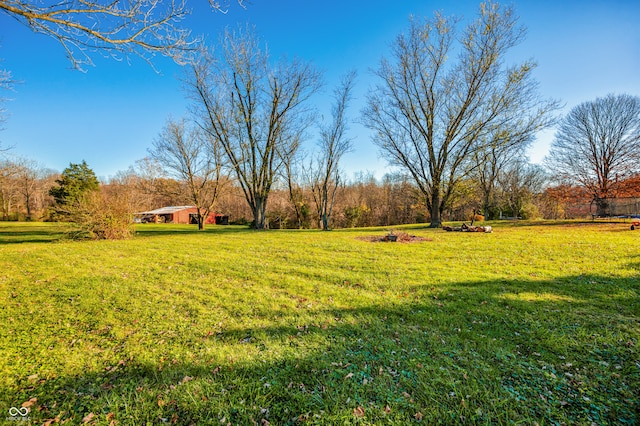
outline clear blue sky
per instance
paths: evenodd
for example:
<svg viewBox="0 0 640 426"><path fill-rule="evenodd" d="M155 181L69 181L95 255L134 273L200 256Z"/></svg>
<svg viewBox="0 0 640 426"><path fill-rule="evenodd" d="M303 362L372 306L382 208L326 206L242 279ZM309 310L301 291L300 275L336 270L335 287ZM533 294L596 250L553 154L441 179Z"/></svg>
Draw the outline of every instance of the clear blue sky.
<svg viewBox="0 0 640 426"><path fill-rule="evenodd" d="M186 114L187 104L179 80L182 69L165 58L158 58L155 63L161 74L137 57L122 63L94 54L95 65L83 73L72 70L62 47L49 37L35 34L7 15L0 14L0 68L9 69L18 83L14 92L2 94L13 99L5 104L10 114L0 137L3 146L14 145L11 153L36 160L45 166L61 171L71 162L86 160L100 178L108 178L144 156L168 117L179 118ZM327 115L331 91L340 75L356 68L360 74L350 115L356 120L368 89L375 83L370 71L389 50L389 43L407 27L409 15L432 17L436 10L470 19L476 15L479 2L458 0L347 1L273 0L254 0L244 10L234 5L226 15L211 12L203 0L190 0L189 5L195 13L184 23L196 34L204 34L214 42L224 27L246 22L254 24L274 55L298 56L312 62L325 73L326 89L317 99ZM535 58L539 66L535 73L543 96L559 99L566 105L564 113L579 103L612 93L640 94L640 1L634 0L521 0L513 3L521 22L528 30L526 40L511 54L513 61ZM380 178L388 169L371 142L369 132L354 122L350 133L355 139L355 150L345 158L344 168L352 176L355 171L372 171ZM542 133L530 152L531 159L538 163L547 152L554 131Z"/></svg>

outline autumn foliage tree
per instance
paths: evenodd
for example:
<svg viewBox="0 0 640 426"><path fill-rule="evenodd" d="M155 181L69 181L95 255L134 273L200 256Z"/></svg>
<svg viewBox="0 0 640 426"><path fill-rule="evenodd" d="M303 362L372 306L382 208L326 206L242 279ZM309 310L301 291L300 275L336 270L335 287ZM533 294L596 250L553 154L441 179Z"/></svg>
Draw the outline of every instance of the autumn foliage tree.
<svg viewBox="0 0 640 426"><path fill-rule="evenodd" d="M15 158L10 160L0 161L0 204L2 220L31 220L43 218L52 201L48 193L54 179L59 175L52 170L46 169L36 162L25 158Z"/></svg>

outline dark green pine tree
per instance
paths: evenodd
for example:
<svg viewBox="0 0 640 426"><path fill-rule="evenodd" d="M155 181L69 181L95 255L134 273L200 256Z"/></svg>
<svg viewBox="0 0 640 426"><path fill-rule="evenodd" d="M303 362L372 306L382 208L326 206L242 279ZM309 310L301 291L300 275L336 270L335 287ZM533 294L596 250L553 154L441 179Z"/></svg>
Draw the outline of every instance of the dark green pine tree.
<svg viewBox="0 0 640 426"><path fill-rule="evenodd" d="M59 206L72 205L80 201L83 196L88 193L99 189L99 182L93 170L88 167L87 163L83 160L81 164L75 164L71 163L62 173L61 177L55 181L57 185L52 187L49 192Z"/></svg>

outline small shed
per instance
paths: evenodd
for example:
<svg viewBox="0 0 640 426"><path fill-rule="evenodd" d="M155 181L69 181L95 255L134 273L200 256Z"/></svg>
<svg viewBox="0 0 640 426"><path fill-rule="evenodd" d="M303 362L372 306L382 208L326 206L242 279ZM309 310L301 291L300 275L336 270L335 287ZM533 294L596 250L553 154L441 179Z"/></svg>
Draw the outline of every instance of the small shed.
<svg viewBox="0 0 640 426"><path fill-rule="evenodd" d="M142 223L163 223L186 224L197 224L197 208L194 206L168 206L157 209L138 213L135 214L136 221ZM218 214L214 212L210 212L205 220L205 224L228 224L228 216L226 215Z"/></svg>

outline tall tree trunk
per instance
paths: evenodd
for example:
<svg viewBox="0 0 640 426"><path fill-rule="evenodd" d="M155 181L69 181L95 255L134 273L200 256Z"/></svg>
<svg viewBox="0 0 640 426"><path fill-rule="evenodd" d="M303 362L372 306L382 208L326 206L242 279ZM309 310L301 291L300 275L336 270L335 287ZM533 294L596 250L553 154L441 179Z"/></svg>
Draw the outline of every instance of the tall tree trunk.
<svg viewBox="0 0 640 426"><path fill-rule="evenodd" d="M495 220L499 218L498 211L498 207L495 202L493 195L493 191L485 193L483 201L482 209L482 213L486 220Z"/></svg>
<svg viewBox="0 0 640 426"><path fill-rule="evenodd" d="M329 205L329 197L327 183L326 179L322 187L321 204L321 217L322 229L326 231L329 230L329 225L330 217L328 209Z"/></svg>
<svg viewBox="0 0 640 426"><path fill-rule="evenodd" d="M303 226L303 221L301 209L302 209L302 204L298 205L298 198L294 192L290 185L289 190L289 194L290 200L294 208L295 213L296 217L297 228L302 230Z"/></svg>
<svg viewBox="0 0 640 426"><path fill-rule="evenodd" d="M256 197L253 204L252 209L253 216L254 220L253 225L254 229L262 230L267 228L266 217L266 211L267 197L260 196L262 197Z"/></svg>
<svg viewBox="0 0 640 426"><path fill-rule="evenodd" d="M32 220L31 203L31 198L28 194L25 198L25 202L27 211L27 215L26 219L27 221L31 221Z"/></svg>
<svg viewBox="0 0 640 426"><path fill-rule="evenodd" d="M292 160L291 158L287 158L284 162L285 172L287 181L287 185L289 194L289 200L290 200L295 212L297 224L297 229L302 229L303 225L302 208L304 201L303 197L301 193L301 189L294 183L293 178L292 168L291 164Z"/></svg>
<svg viewBox="0 0 640 426"><path fill-rule="evenodd" d="M610 215L608 199L606 198L599 198L599 197L595 199L596 209L596 215L601 217Z"/></svg>
<svg viewBox="0 0 640 426"><path fill-rule="evenodd" d="M440 191L438 186L434 185L434 189L431 196L430 217L431 215L430 224L429 228L438 228L442 226L441 213L441 204L442 204Z"/></svg>
<svg viewBox="0 0 640 426"><path fill-rule="evenodd" d="M330 230L329 229L329 217L327 214L323 214L321 219L322 221L322 229L326 231Z"/></svg>
<svg viewBox="0 0 640 426"><path fill-rule="evenodd" d="M207 215L208 217L208 211L204 211L200 208L198 206L196 216L196 218L199 232L205 229L205 220Z"/></svg>

